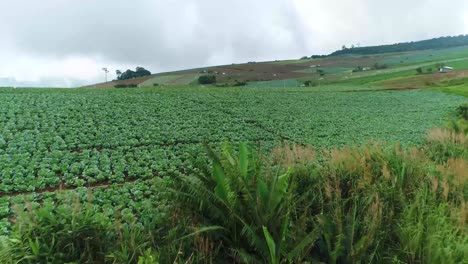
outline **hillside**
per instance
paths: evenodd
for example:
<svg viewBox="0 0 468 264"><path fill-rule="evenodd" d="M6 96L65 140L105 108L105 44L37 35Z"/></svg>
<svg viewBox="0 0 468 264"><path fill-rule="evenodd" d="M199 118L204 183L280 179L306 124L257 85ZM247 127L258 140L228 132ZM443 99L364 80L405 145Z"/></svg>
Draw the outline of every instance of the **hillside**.
<svg viewBox="0 0 468 264"><path fill-rule="evenodd" d="M87 86L86 88L112 88L117 85L145 87L165 86L198 85L198 77L202 75L216 75L217 86L233 86L245 83L251 87L277 87L311 85L318 85L326 83L337 83L351 82L368 83L383 78L408 76L415 74L417 68L424 68L425 73L437 72L439 66L443 64L457 65L456 70L468 69L468 36L460 36L458 37L447 37L423 41L371 47L356 48L337 51L326 57L313 59L305 59L281 61L255 62L207 67L171 72L154 74L149 76L122 81L115 81Z"/></svg>

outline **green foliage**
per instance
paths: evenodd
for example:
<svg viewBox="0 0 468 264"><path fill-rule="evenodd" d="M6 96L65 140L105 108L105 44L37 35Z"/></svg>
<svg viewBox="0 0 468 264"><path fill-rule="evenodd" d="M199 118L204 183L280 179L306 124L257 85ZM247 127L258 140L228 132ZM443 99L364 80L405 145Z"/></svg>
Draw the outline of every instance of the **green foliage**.
<svg viewBox="0 0 468 264"><path fill-rule="evenodd" d="M149 245L154 245L152 234L156 232L157 227L146 222L143 226L130 211L126 209L114 211L110 208L104 209L105 207L95 205L92 201L81 202L79 196L69 192L63 196L59 203L55 203L50 200L45 200L41 204L29 202L25 205L29 208L24 211L24 205L18 205L14 224L8 236L0 238L0 263L7 263L139 263L158 263L159 254L149 248ZM152 210L147 212L149 218L156 211Z"/></svg>
<svg viewBox="0 0 468 264"><path fill-rule="evenodd" d="M5 263L63 263L67 262L94 263L200 263L221 262L254 263L377 263L386 262L409 263L464 263L468 246L466 207L466 190L468 186L468 149L464 120L450 128L431 131L424 148L403 148L399 145L383 146L377 144L338 148L317 152L309 147L284 145L276 148L267 156L243 143L234 149L226 143L217 151L207 147L208 160L202 155L192 156L194 171L189 175L176 173L162 185L150 181L131 191L139 196L136 192L149 184L163 189L170 187L169 193L160 196L171 204L170 213L161 218L154 201L139 219L130 210L114 211L114 207L102 207L94 205L94 200L103 201L102 193L88 194L88 203L81 203L79 196L64 196L61 200L26 203L26 207L15 199L19 209L9 237L0 238L0 262ZM125 198L125 191L112 196L118 202ZM446 157L448 148L458 148L460 152L452 152ZM133 209L144 208L142 203Z"/></svg>
<svg viewBox="0 0 468 264"><path fill-rule="evenodd" d="M347 147L324 152L317 161L306 149L286 146L274 152L272 164L258 164L259 160L254 158L247 159L246 153L255 153L241 145L236 157L229 147L223 147L222 156L218 157L211 152L213 170L201 167L199 176L180 177L174 182L175 198L182 210L186 210L186 216L195 218L199 228L216 227L216 231L205 235L223 247L219 252L233 252L238 254L222 255L243 262L294 263L304 261L332 263L367 263L387 261L391 259L403 262L422 263L437 263L444 259L458 263L464 259L468 241L466 237L464 192L468 184L466 146L459 146L464 149L463 160L453 156L444 167L437 165L441 160L432 158L446 154L430 147L430 156L415 148L406 150L397 145L392 149L376 145L357 147ZM268 174L279 170L277 165L284 169L286 164L292 168L285 174ZM433 178L432 173L438 173L441 178ZM434 226L442 226L443 230L434 230ZM197 164L208 164L205 160Z"/></svg>
<svg viewBox="0 0 468 264"><path fill-rule="evenodd" d="M8 255L17 261L24 263L43 263L50 261L57 263L80 262L103 262L105 258L104 253L112 243L113 239L107 237L107 230L111 229L109 220L101 214L91 209L82 208L78 203L64 204L57 207L50 203L45 203L42 207L33 212L17 212L17 222L13 225L11 233L8 239L3 238L1 252L9 251Z"/></svg>
<svg viewBox="0 0 468 264"><path fill-rule="evenodd" d="M235 84L234 82L233 86L245 86L249 83L246 81L241 81L235 80Z"/></svg>
<svg viewBox="0 0 468 264"><path fill-rule="evenodd" d="M280 173L266 169L262 166L261 160L252 149L241 143L237 157L227 144L223 148L221 157L217 156L212 150L208 149L212 164L212 170L206 167L209 163L203 160L196 162L201 165L200 172L197 176L182 176L173 181L174 200L178 203L178 207L189 216L202 221L196 230L209 227L218 227L217 232L204 234L211 240L215 239L223 241L215 243L223 246L223 250L232 261L237 260L243 262L264 262L279 263L284 261L293 262L302 259L307 248L311 247L318 236L318 230L315 226L312 218L308 219L305 213L306 207L303 198L296 195L294 182L289 171Z"/></svg>
<svg viewBox="0 0 468 264"><path fill-rule="evenodd" d="M375 63L373 66L373 69L378 70L386 69L390 67L386 64Z"/></svg>
<svg viewBox="0 0 468 264"><path fill-rule="evenodd" d="M151 72L142 67L136 67L136 69L137 70L133 71L129 69L124 72L117 71L119 72L117 80L127 80L151 75Z"/></svg>
<svg viewBox="0 0 468 264"><path fill-rule="evenodd" d="M113 88L135 88L139 86L136 84L117 84L113 86L115 87Z"/></svg>
<svg viewBox="0 0 468 264"><path fill-rule="evenodd" d="M348 92L375 88L340 85L317 88L254 89L178 88L171 89L47 90L0 90L0 164L1 168L0 188L4 195L13 195L0 199L1 233L9 236L0 240L0 262L6 263L26 257L21 263L64 261L126 263L195 263L215 261L260 262L323 262L327 263L410 262L439 262L442 258L459 263L466 251L466 221L462 218L466 203L466 163L468 153L466 121L451 122L447 129L433 130L423 139L427 129L440 123L442 117L466 99L431 91L379 92ZM277 151L285 156L278 161L266 154L281 142L293 142L331 150L319 153L317 159L301 151L291 163L289 146ZM376 146L330 149L336 146L364 142L372 138L403 142L404 147ZM244 141L261 145L254 150L244 144L211 149L206 161L202 143L217 147L225 139L234 143ZM174 195L185 194L177 199L165 195L167 183L177 191ZM65 197L75 193L78 201ZM407 147L415 144L423 145L420 149ZM94 199L86 198L91 189ZM433 230L432 226L442 226L441 230Z"/></svg>
<svg viewBox="0 0 468 264"><path fill-rule="evenodd" d="M216 76L214 75L201 75L198 79L198 83L201 84L215 84L216 82Z"/></svg>
<svg viewBox="0 0 468 264"><path fill-rule="evenodd" d="M462 104L464 105L460 105L457 109L457 113L460 117L461 118L466 119L464 120L468 120L468 104Z"/></svg>
<svg viewBox="0 0 468 264"><path fill-rule="evenodd" d="M372 139L378 140L399 141L404 145L421 143L427 130L441 123L443 117L466 99L433 91L372 92L339 92L344 90L365 89L375 89L371 87L336 85L317 88L245 89L190 88L106 89L75 89L71 90L23 89L0 91L0 151L0 190L7 194L19 192L36 192L47 189L72 188L116 183L151 178L157 175L163 177L175 171L192 172L188 153L204 153L202 142L217 143L226 139L233 142L261 142L265 149L271 148L283 139L325 148L350 143L362 143Z"/></svg>
<svg viewBox="0 0 468 264"><path fill-rule="evenodd" d="M304 85L308 87L313 87L317 86L317 83L313 81L309 80L308 80L304 82Z"/></svg>

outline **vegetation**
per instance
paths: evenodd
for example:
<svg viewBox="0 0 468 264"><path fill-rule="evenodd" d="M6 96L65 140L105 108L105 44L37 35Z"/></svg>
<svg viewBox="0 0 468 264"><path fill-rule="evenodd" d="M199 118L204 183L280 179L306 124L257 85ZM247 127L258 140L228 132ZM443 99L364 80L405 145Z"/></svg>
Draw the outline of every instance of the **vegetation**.
<svg viewBox="0 0 468 264"><path fill-rule="evenodd" d="M358 54L360 55L377 54L399 52L403 52L423 50L434 49L441 49L455 47L464 46L468 45L468 35L462 35L456 36L443 37L420 41L412 42L399 43L390 45L386 45L363 47L359 47L347 48L344 45L343 48L330 54L330 56L346 55L351 54Z"/></svg>
<svg viewBox="0 0 468 264"><path fill-rule="evenodd" d="M462 104L464 105L460 105L457 109L457 112L460 118L463 118L464 120L468 120L468 104Z"/></svg>
<svg viewBox="0 0 468 264"><path fill-rule="evenodd" d="M317 83L311 80L308 80L304 82L304 86L310 87L314 87L317 86Z"/></svg>
<svg viewBox="0 0 468 264"><path fill-rule="evenodd" d="M216 82L216 76L214 75L201 75L198 79L198 83L201 84L215 84Z"/></svg>
<svg viewBox="0 0 468 264"><path fill-rule="evenodd" d="M135 88L139 86L136 84L117 84L113 86L115 87L113 88Z"/></svg>
<svg viewBox="0 0 468 264"><path fill-rule="evenodd" d="M133 71L129 69L124 72L122 72L119 70L116 71L117 76L117 80L125 80L137 78L151 75L151 72L142 67L136 67L136 69L137 70Z"/></svg>
<svg viewBox="0 0 468 264"><path fill-rule="evenodd" d="M235 80L234 84L232 85L235 86L245 86L249 83L246 81L241 81Z"/></svg>
<svg viewBox="0 0 468 264"><path fill-rule="evenodd" d="M119 184L140 179L149 179L157 175L164 176L171 171L192 171L188 157L189 153L203 153L202 142L216 144L225 140L233 142L258 142L266 149L271 149L283 140L323 148L351 144L361 144L373 139L377 140L398 141L405 145L420 144L427 130L441 124L441 119L455 110L455 106L467 101L462 98L433 91L371 92L342 92L362 88L354 86L328 86L319 88L302 88L258 89L235 88L228 89L208 88L176 88L167 90L163 88L101 90L97 89L74 90L22 89L0 91L0 132L0 164L1 168L0 187L2 194L30 193L49 190L93 186L101 184Z"/></svg>
<svg viewBox="0 0 468 264"><path fill-rule="evenodd" d="M266 156L257 149L241 144L235 150L229 145L223 145L218 152L207 147L207 160L203 156L194 156L191 160L197 172L190 175L174 174L164 181L169 191L163 196L170 206L161 214L161 204L153 203L146 214L158 220L150 223L138 219L130 212L121 211L110 217L93 205L90 193L86 204L71 196L70 201L57 206L46 201L25 211L20 207L9 237L0 239L0 258L3 263L73 262L110 263L202 263L219 262L242 263L296 263L300 262L351 263L367 262L440 263L464 263L468 251L466 190L468 183L468 147L466 123L460 122L450 128L432 130L428 134L425 145L420 148L403 148L398 145L388 147L373 143L359 147L348 146L318 152L310 147L286 144L275 148ZM466 132L457 132L464 125Z"/></svg>

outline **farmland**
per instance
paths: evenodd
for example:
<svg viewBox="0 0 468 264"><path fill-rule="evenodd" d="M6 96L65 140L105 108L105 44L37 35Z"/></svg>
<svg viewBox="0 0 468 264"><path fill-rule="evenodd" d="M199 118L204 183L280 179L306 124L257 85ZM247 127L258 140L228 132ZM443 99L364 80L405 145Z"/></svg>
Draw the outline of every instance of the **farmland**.
<svg viewBox="0 0 468 264"><path fill-rule="evenodd" d="M453 121L467 102L466 69L466 48L371 55L228 65L169 73L128 80L124 84L135 82L144 87L128 89L107 89L120 82L112 82L81 89L1 89L0 97L0 232L12 240L0 240L0 260L21 258L25 255L34 260L54 259L94 263L137 263L138 259L153 260L145 263L202 263L218 262L273 263L270 246L273 241L279 249L275 256L291 263L301 260L328 262L423 262L428 259L435 263L440 261L461 262L466 255L468 243L466 239L467 121ZM205 70L217 75L218 81L229 85L232 80L249 80L245 87L198 86L195 81ZM425 70L440 62L453 63L458 70L447 74L430 73ZM353 72L358 65L364 67L387 63L386 69ZM424 74L416 74L417 67L424 67ZM415 232L420 232L420 239L414 242ZM302 85L304 81L311 81L312 87ZM325 74L316 72L318 63Z"/></svg>
<svg viewBox="0 0 468 264"><path fill-rule="evenodd" d="M326 147L363 143L370 140L400 141L404 144L418 144L429 128L441 125L444 117L448 116L453 106L461 103L463 99L453 96L427 91L381 92L343 92L304 90L244 90L240 89L224 90L213 88L194 90L181 88L168 91L159 89L102 91L46 91L2 91L0 96L3 103L0 110L2 130L0 160L3 168L0 186L3 193L28 192L49 188L86 186L101 182L120 183L131 179L148 178L171 169L183 170L187 163L185 155L190 150L199 150L203 142L218 144L226 140L233 142L258 142L266 147L274 146L283 141Z"/></svg>

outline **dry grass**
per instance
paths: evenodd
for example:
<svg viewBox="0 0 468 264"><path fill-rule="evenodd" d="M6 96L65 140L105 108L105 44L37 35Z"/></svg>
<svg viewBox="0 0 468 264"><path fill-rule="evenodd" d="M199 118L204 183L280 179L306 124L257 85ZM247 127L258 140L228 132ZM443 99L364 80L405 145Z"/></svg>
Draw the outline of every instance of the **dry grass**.
<svg viewBox="0 0 468 264"><path fill-rule="evenodd" d="M288 167L295 165L295 166L299 165L304 166L308 165L316 161L317 155L317 151L310 146L296 145L298 144L290 145L284 144L273 149L271 153L272 158L274 163L282 165Z"/></svg>
<svg viewBox="0 0 468 264"><path fill-rule="evenodd" d="M427 136L427 140L430 142L434 142L444 144L449 144L447 143L464 145L467 141L466 136L464 133L458 133L454 131L448 129L442 128L436 128L431 130L430 130Z"/></svg>

